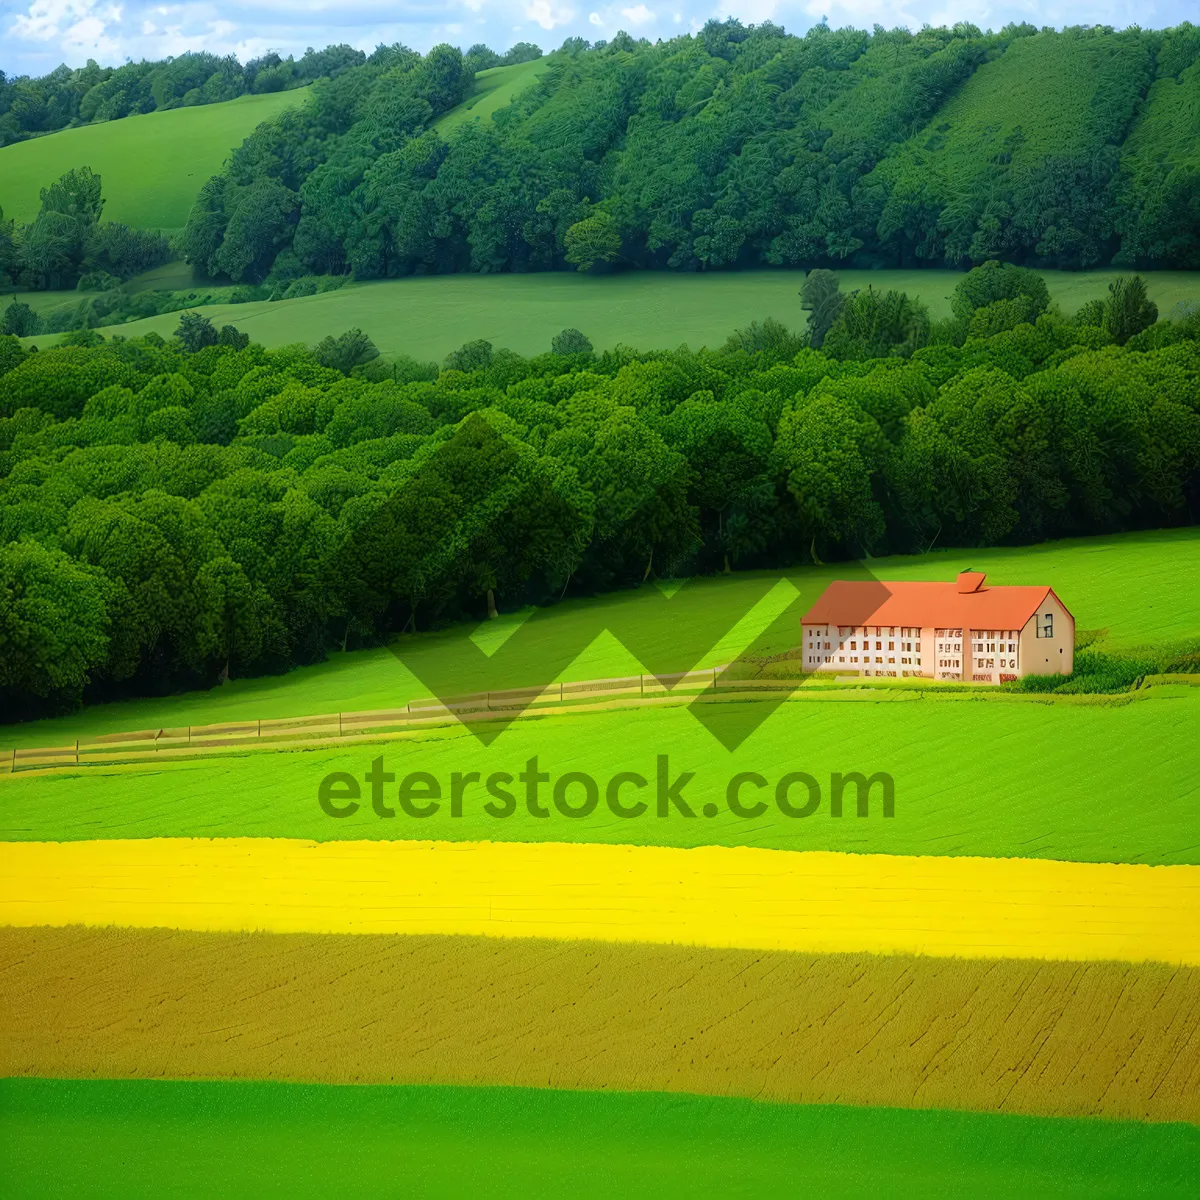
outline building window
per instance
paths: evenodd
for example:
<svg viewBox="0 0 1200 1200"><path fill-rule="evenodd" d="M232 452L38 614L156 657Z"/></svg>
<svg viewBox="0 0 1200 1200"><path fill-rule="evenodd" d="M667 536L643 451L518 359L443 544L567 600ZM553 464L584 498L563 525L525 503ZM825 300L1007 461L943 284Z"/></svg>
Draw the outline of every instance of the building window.
<svg viewBox="0 0 1200 1200"><path fill-rule="evenodd" d="M1045 638L1053 638L1054 634L1053 629L1053 613L1046 613L1039 619L1038 628L1038 637Z"/></svg>

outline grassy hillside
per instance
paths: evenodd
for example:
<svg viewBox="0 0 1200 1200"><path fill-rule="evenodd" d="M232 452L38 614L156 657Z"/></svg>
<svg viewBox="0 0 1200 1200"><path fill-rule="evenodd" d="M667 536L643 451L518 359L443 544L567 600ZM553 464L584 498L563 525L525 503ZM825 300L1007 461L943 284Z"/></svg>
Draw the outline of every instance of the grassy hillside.
<svg viewBox="0 0 1200 1200"><path fill-rule="evenodd" d="M174 229L183 227L201 184L221 167L228 155L259 124L287 108L304 103L310 89L241 97L227 102L135 116L59 132L0 148L0 205L6 217L27 223L38 213L40 190L74 167L89 166L102 177L105 200L104 218L135 226Z"/></svg>
<svg viewBox="0 0 1200 1200"><path fill-rule="evenodd" d="M1150 87L1142 117L1122 148L1121 183L1125 216L1119 224L1126 237L1130 256L1152 261L1182 258L1194 266L1200 266L1200 60L1176 74L1165 73ZM1166 71L1177 64L1167 61Z"/></svg>
<svg viewBox="0 0 1200 1200"><path fill-rule="evenodd" d="M926 555L875 559L869 564L877 579L947 580L966 565L987 572L992 583L1013 585L1051 583L1075 616L1078 630L1106 630L1105 645L1116 648L1176 644L1200 637L1200 599L1187 583L1200 569L1200 537L1194 528L1060 541L1032 547L934 551ZM387 649L380 648L331 655L327 661L278 676L234 679L218 689L93 706L76 715L0 727L0 755L17 747L53 745L126 729L273 718L394 706L429 695L427 687ZM847 564L780 572L751 571L697 580L679 594L676 608L663 607L656 589L625 590L593 598L567 600L542 614L548 636L578 643L578 631L591 625L597 606L609 623L639 622L654 666L683 670L731 661L768 625L781 607L764 604L757 625L714 646L698 663L676 663L670 651L679 614L704 608L710 595L737 594L748 612L772 581L785 578L798 589L802 601L814 601L830 580L847 576ZM602 678L648 670L612 637L601 637L561 674L567 680ZM469 625L404 638L402 656L411 663L437 658L474 631ZM511 686L551 682L532 665L526 678L514 679ZM451 685L457 693L475 691L476 681L467 674ZM791 647L785 630L777 650Z"/></svg>
<svg viewBox="0 0 1200 1200"><path fill-rule="evenodd" d="M472 93L465 101L436 120L432 125L444 138L449 132L473 121L488 123L495 113L507 105L547 70L553 60L549 56L510 66L492 68L476 74Z"/></svg>
<svg viewBox="0 0 1200 1200"><path fill-rule="evenodd" d="M970 26L866 32L818 26L798 38L768 24L745 29L734 23L654 44L619 38L592 49L568 48L533 63L460 78L452 94L429 88L423 64L408 64L399 75L365 76L349 130L341 106L313 105L305 129L273 129L233 170L224 202L208 197L187 249L195 262L254 283L289 253L318 273L352 269L359 279L460 272L530 272L606 263L689 271L772 265L866 268L977 263L998 256L1049 267L1084 269L1113 263L1129 214L1117 186L1121 147L1136 124L1162 59L1184 83L1200 46L1187 25L1164 33L1100 28L1036 31L1027 24L984 35ZM252 243L228 202L254 181L303 210L299 223ZM409 92L434 109L437 141L418 124L381 139L378 125ZM1149 255L1130 243L1124 249L1138 265L1194 266L1186 245ZM1152 120L1141 135L1160 157L1170 133ZM332 164L355 160L351 174L331 173ZM1138 220L1152 200L1137 195Z"/></svg>
<svg viewBox="0 0 1200 1200"><path fill-rule="evenodd" d="M594 278L563 272L522 275L463 274L373 282L294 300L205 307L203 313L217 325L232 323L268 347L298 342L314 344L326 335L355 327L363 329L383 352L437 361L467 341L480 338L524 354L541 353L564 327L579 327L599 350L622 344L648 348L720 346L733 329L770 316L793 329L802 329L806 316L798 300L804 272L780 270L683 275L661 272L634 272ZM950 297L962 273L928 268L920 271L838 271L844 288L902 289L926 302L934 318L950 316ZM1105 293L1116 271L1072 272L1046 271L1051 296L1067 314ZM1180 301L1200 302L1200 273L1164 271L1146 274L1149 295L1166 318ZM164 314L102 331L132 337L151 331L170 337L179 322L179 314ZM75 298L75 293L46 293L20 297L45 308ZM29 339L42 347L55 344L62 335L48 334Z"/></svg>
<svg viewBox="0 0 1200 1200"><path fill-rule="evenodd" d="M867 178L866 188L882 187L888 197L880 218L880 233L909 254L928 259L978 259L1015 253L1033 235L1045 242L1073 238L1088 265L1104 260L1103 193L1117 162L1108 149L1122 141L1153 75L1149 47L1133 35L1081 31L1017 39L1001 56L981 66L920 131ZM1090 164L1092 186L1061 196L1066 180L1084 163ZM1059 228L1048 234L1059 208ZM1071 217L1071 233L1066 233L1067 209Z"/></svg>

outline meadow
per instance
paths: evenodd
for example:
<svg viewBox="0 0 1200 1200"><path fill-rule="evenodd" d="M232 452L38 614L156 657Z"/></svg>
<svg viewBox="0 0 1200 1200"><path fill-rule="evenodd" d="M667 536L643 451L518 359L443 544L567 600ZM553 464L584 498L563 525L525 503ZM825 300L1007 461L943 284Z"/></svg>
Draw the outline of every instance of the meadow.
<svg viewBox="0 0 1200 1200"><path fill-rule="evenodd" d="M553 61L553 56L545 56L519 64L492 68L475 73L473 91L467 99L435 120L432 125L444 138L449 132L474 121L489 123L494 113L507 105L546 71Z"/></svg>
<svg viewBox="0 0 1200 1200"><path fill-rule="evenodd" d="M71 169L87 165L102 177L105 201L104 218L139 227L179 230L184 226L200 186L223 165L227 157L257 125L306 100L309 88L247 96L223 103L174 109L69 129L0 148L0 205L6 218L28 223L38 214L40 191Z"/></svg>
<svg viewBox="0 0 1200 1200"><path fill-rule="evenodd" d="M528 274L463 274L419 277L348 285L333 292L281 301L207 306L202 311L217 327L230 322L267 347L299 342L314 344L331 332L361 327L383 353L438 361L467 341L479 338L526 355L548 351L552 337L566 327L580 328L599 351L621 343L651 350L722 345L732 330L769 316L798 331L806 320L798 295L806 272L785 269L691 274L628 272L597 276L568 272ZM931 268L927 270L838 271L843 290L859 288L898 289L921 298L935 317L950 316L950 296L963 273ZM1044 271L1052 299L1067 313L1107 294L1108 285L1120 272L1105 270L1088 272ZM1200 272L1166 271L1146 273L1148 292L1166 318L1181 301L1200 302ZM153 331L169 338L180 321L177 313L136 320L104 332L133 337ZM62 335L48 334L28 339L41 347L56 344Z"/></svg>
<svg viewBox="0 0 1200 1200"><path fill-rule="evenodd" d="M731 662L771 624L796 589L801 610L813 602L833 579L860 576L864 566L878 579L947 580L967 567L986 572L994 584L1050 584L1075 615L1077 631L1105 631L1101 645L1114 649L1183 644L1200 636L1200 600L1190 582L1200 571L1200 535L1193 527L1049 542L1033 546L934 550L924 555L873 559L863 565L840 564L775 571L752 571L694 579L678 590L646 587L569 600L537 613L539 637L549 643L586 646L562 673L546 675L537 658L517 662L503 687L625 676L646 670L679 671ZM456 642L503 636L532 615L527 611L503 613L496 622L405 636L386 646L334 654L324 662L281 675L234 679L212 690L94 705L69 716L0 727L0 755L19 747L49 746L126 730L311 715L392 707L431 695L419 677L424 662L446 665ZM678 621L699 620L715 603L748 614L694 662L678 660ZM481 687L468 659L457 674L450 670L446 685L450 694L466 694ZM591 634L596 624L636 628L641 661L609 633ZM798 643L798 625L757 647L762 654L783 653Z"/></svg>
<svg viewBox="0 0 1200 1200"><path fill-rule="evenodd" d="M293 837L323 841L373 838L532 841L680 846L721 845L863 853L1003 856L1098 862L1189 864L1200 862L1194 823L1200 768L1193 746L1200 710L1200 691L1181 688L1182 694L1146 698L1130 705L1011 703L886 698L846 703L794 701L779 706L732 754L683 707L661 710L651 719L624 712L517 722L486 747L463 725L423 736L320 751L250 754L161 766L95 767L53 774L0 776L0 837L8 841L175 837ZM523 784L509 784L519 801L509 818L493 818L482 806L491 799L478 783L468 789L461 816L453 816L447 800L453 772L508 773L515 780L534 756L552 781L573 770L588 773L603 791L615 773L633 771L649 781L650 810L639 820L619 819L602 803L585 819L565 819L549 803L551 783L540 790L550 818L537 818L525 810ZM379 819L367 799L353 815L333 820L317 804L320 782L335 771L362 778L376 757L399 779L410 772L429 772L439 784L443 803L432 817ZM772 803L754 819L736 817L726 806L726 787L733 774L749 771L765 776L771 788L789 771L809 771L823 787L820 808L808 819L785 818ZM828 782L833 771L887 772L895 782L895 817L856 817L852 799L844 817L831 818ZM682 795L695 817L654 815L657 756L667 755L670 780L690 771ZM753 705L728 704L716 717L739 723ZM742 800L753 804L760 796L747 786Z"/></svg>
<svg viewBox="0 0 1200 1200"><path fill-rule="evenodd" d="M13 1196L86 1190L93 1195L145 1196L202 1194L320 1196L337 1190L376 1194L403 1180L413 1193L436 1196L488 1193L492 1196L654 1196L696 1194L743 1196L902 1194L977 1197L1050 1195L1065 1197L1193 1196L1200 1155L1200 1131L1186 1126L824 1106L777 1106L741 1100L655 1094L510 1089L343 1087L257 1083L10 1080L0 1081L0 1108L6 1121L0 1163Z"/></svg>

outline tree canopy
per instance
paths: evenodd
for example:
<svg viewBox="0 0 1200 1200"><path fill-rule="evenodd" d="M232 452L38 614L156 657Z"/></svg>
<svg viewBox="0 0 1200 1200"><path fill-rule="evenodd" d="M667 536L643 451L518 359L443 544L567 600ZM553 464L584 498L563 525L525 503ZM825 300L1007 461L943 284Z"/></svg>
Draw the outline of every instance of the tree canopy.
<svg viewBox="0 0 1200 1200"><path fill-rule="evenodd" d="M989 266L963 277L972 313L932 324L908 298L864 290L846 297L819 350L775 321L734 332L719 350L640 352L625 346L596 352L581 331L565 330L546 353L529 359L477 340L437 365L381 358L357 329L272 351L188 312L176 337L106 338L94 330L37 353L0 334L0 708L11 718L111 694L149 693L315 661L333 649L487 613L488 594L510 609L642 583L648 576L763 568L955 545L977 546L1195 521L1200 494L1200 318L1151 322L1139 279L1126 278L1080 320L1028 309Z"/></svg>
<svg viewBox="0 0 1200 1200"><path fill-rule="evenodd" d="M1200 152L1189 125L1200 92L1200 31L1187 24L1165 31L1010 26L991 34L969 26L863 31L817 25L798 38L769 22L747 27L730 19L655 45L624 34L592 48L575 38L549 57L547 68L490 121L438 124L438 118L466 96L473 72L493 60L479 48L379 54L314 87L313 102L258 129L202 192L187 228L186 253L199 268L240 281L259 281L283 262L316 273L352 271L360 279L440 272L660 268L694 271L768 265L827 268L941 265L968 267L992 260L1074 269L1102 265L1200 267Z"/></svg>

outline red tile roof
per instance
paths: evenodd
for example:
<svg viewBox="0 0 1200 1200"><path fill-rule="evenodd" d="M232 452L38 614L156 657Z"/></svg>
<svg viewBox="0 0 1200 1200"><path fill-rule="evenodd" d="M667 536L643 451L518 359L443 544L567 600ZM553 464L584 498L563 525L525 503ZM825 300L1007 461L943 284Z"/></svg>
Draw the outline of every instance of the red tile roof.
<svg viewBox="0 0 1200 1200"><path fill-rule="evenodd" d="M805 624L826 624L848 626L896 626L987 629L1021 629L1053 590L1048 586L983 586L983 574L970 572L951 582L869 581L833 581L801 621Z"/></svg>

